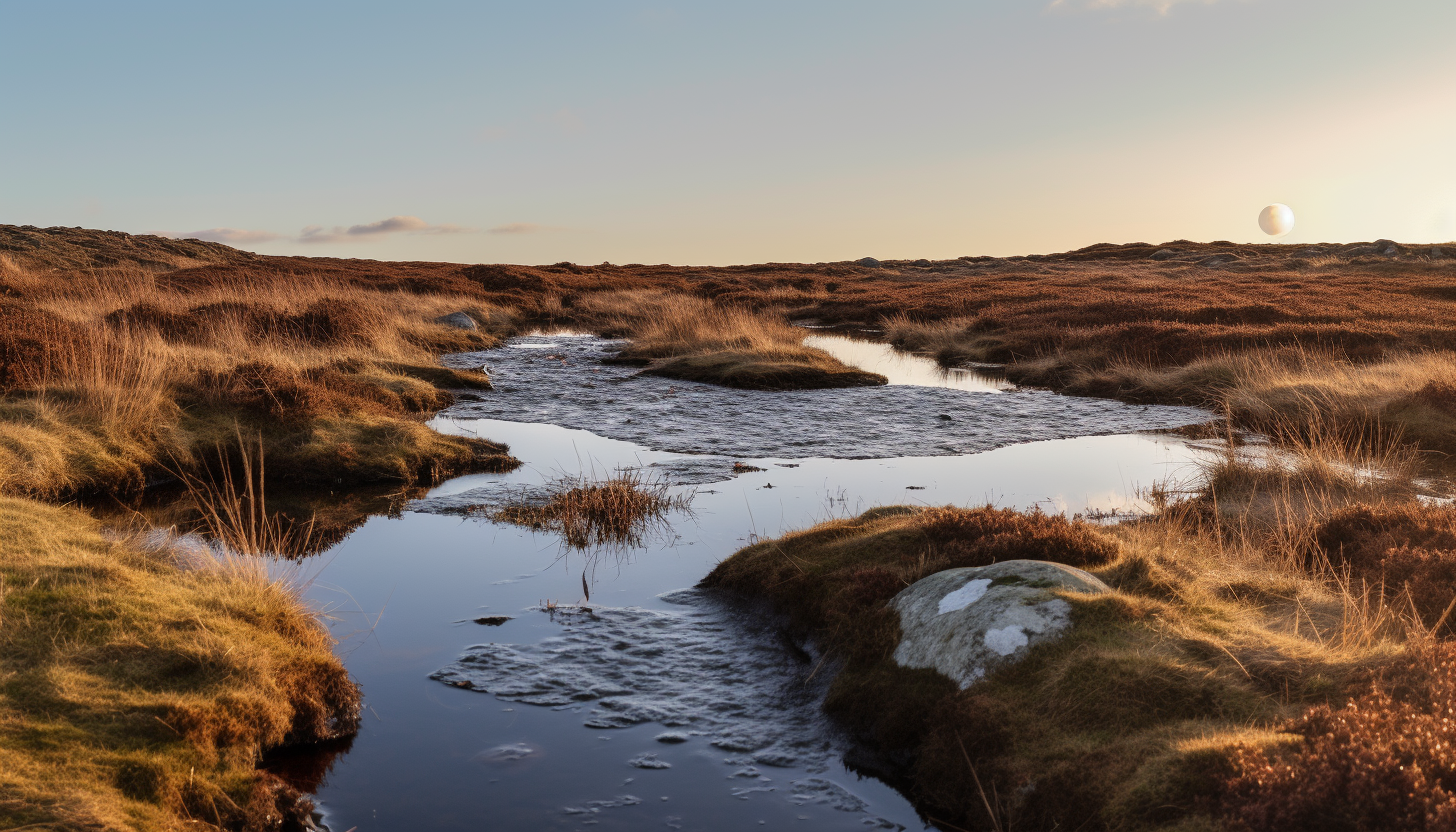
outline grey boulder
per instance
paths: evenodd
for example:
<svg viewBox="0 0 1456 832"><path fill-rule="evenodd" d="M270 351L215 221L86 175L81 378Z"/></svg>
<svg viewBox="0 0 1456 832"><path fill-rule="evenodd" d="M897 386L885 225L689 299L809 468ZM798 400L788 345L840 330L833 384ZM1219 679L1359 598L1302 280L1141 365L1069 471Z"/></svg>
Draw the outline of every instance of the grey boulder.
<svg viewBox="0 0 1456 832"><path fill-rule="evenodd" d="M881 267L882 262L872 257L865 257L855 261L856 264L864 267L875 268Z"/></svg>
<svg viewBox="0 0 1456 832"><path fill-rule="evenodd" d="M1165 261L1178 255L1177 251L1165 248L1157 251L1150 255L1150 259L1157 261Z"/></svg>
<svg viewBox="0 0 1456 832"><path fill-rule="evenodd" d="M1097 594L1111 591L1099 578L1079 569L1047 561L1011 560L980 567L949 569L927 577L898 593L889 603L899 612L902 636L892 658L903 668L933 668L966 689L998 667L1021 659L1031 647L1060 638L1071 625L1071 604L1054 594L1058 590Z"/></svg>
<svg viewBox="0 0 1456 832"><path fill-rule="evenodd" d="M475 321L466 313L457 311L452 313L435 318L434 322L455 328L467 330L476 330L478 327Z"/></svg>

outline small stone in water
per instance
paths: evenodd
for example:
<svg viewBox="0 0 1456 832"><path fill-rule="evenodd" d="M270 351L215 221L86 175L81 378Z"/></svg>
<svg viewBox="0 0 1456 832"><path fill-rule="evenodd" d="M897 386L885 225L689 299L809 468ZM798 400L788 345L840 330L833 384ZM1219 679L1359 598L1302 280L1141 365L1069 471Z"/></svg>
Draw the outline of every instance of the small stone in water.
<svg viewBox="0 0 1456 832"><path fill-rule="evenodd" d="M499 626L513 619L511 616L498 615L496 616L487 616L474 619L474 623L489 626Z"/></svg>
<svg viewBox="0 0 1456 832"><path fill-rule="evenodd" d="M664 732L655 737L656 741L668 744L675 744L687 742L691 736L683 732Z"/></svg>

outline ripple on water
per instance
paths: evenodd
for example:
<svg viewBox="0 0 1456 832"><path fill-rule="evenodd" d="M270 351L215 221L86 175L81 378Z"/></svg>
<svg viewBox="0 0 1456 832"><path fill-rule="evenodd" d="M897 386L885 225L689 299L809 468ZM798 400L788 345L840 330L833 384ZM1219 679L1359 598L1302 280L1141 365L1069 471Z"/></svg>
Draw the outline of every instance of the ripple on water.
<svg viewBox="0 0 1456 832"><path fill-rule="evenodd" d="M846 747L844 737L825 719L818 706L823 689L808 682L809 666L772 625L702 590L681 590L662 597L679 608L657 611L638 607L574 609L553 616L560 633L532 644L480 644L469 647L457 660L431 675L437 681L494 695L499 699L577 712L584 727L600 731L656 723L671 730L657 735L657 741L679 745L696 743L718 752L725 767L725 785L735 797L747 790L777 789L757 766L795 769L808 774L821 774L836 766ZM865 814L868 825L884 822L868 814L868 803L821 776L793 781L792 800ZM672 766L656 752L641 752L626 762L639 769L664 769ZM510 757L521 750L507 747L500 755Z"/></svg>
<svg viewBox="0 0 1456 832"><path fill-rule="evenodd" d="M1035 390L994 393L930 387L898 386L765 393L638 375L634 368L601 364L602 359L615 353L621 342L591 337L545 341L528 337L510 340L509 348L450 356L446 362L459 367L489 366L496 392L451 408L449 416L558 424L664 451L752 458L874 458L975 453L1014 443L1181 427L1210 420L1212 414L1199 408L1131 405L1110 400L1073 397ZM513 349L534 343L552 343L553 349Z"/></svg>

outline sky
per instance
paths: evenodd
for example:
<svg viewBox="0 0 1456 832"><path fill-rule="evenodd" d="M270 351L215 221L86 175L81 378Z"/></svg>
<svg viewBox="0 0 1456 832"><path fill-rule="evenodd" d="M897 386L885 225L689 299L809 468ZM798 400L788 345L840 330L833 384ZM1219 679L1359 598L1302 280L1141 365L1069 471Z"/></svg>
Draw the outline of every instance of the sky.
<svg viewBox="0 0 1456 832"><path fill-rule="evenodd" d="M1297 227L1283 242L1343 242L1387 238L1414 243L1456 240L1456 3L1445 0L1080 0L617 2L336 2L227 4L0 0L0 224L76 226L213 239L260 253L457 262L734 264L1049 253L1102 242L1265 241L1257 213L1275 201L1294 209Z"/></svg>

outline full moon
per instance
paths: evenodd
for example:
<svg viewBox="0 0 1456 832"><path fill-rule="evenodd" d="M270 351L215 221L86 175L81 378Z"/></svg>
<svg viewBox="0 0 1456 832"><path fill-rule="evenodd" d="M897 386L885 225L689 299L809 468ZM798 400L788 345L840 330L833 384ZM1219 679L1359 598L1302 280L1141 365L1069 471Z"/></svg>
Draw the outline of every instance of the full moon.
<svg viewBox="0 0 1456 832"><path fill-rule="evenodd" d="M1286 235L1293 230L1295 223L1294 212L1286 205L1277 203L1268 206L1261 211L1258 220L1260 228L1268 235L1277 237Z"/></svg>

